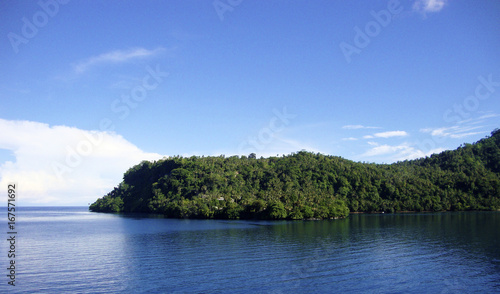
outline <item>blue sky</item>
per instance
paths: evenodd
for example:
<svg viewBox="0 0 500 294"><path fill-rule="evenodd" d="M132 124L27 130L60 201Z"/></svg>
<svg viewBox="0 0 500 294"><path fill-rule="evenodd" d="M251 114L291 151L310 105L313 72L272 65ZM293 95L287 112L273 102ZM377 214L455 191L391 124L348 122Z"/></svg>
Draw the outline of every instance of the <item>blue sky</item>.
<svg viewBox="0 0 500 294"><path fill-rule="evenodd" d="M479 140L500 126L500 1L423 0L379 1L270 1L229 0L191 1L112 1L42 0L38 1L5 1L0 4L0 188L13 181L19 184L19 202L23 205L85 205L106 193L120 182L124 171L143 160L152 160L175 155L246 155L253 152L264 157L304 150L339 156L356 161L388 163L425 156Z"/></svg>

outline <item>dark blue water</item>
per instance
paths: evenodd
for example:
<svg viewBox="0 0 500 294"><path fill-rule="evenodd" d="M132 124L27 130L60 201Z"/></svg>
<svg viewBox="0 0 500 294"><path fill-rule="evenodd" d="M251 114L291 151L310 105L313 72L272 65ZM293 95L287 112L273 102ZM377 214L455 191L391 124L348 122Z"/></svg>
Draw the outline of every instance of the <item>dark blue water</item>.
<svg viewBox="0 0 500 294"><path fill-rule="evenodd" d="M16 287L7 285L8 241L1 243L1 258L0 293L327 293L350 292L389 293L467 293L472 292L483 293L500 292L500 213L490 212L377 215L351 215L347 220L270 222L260 221L178 220L140 216L115 215L88 212L86 207L60 208L21 208L17 211L16 262ZM7 239L6 228L3 234Z"/></svg>

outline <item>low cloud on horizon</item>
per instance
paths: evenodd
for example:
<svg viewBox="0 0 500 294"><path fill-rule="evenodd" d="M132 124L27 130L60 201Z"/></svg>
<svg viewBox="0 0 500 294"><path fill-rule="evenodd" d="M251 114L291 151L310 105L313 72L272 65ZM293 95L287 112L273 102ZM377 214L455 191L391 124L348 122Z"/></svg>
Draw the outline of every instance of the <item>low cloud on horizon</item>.
<svg viewBox="0 0 500 294"><path fill-rule="evenodd" d="M7 187L7 184L13 182L18 184L19 204L24 205L85 205L104 195L121 182L123 173L129 168L139 163L143 160L153 160L163 158L160 154L145 152L119 135L111 132L91 131L65 126L52 126L42 123L30 121L19 121L0 119L0 128L2 132L0 139L0 149L11 151L16 161L6 161L0 164L0 187Z"/></svg>

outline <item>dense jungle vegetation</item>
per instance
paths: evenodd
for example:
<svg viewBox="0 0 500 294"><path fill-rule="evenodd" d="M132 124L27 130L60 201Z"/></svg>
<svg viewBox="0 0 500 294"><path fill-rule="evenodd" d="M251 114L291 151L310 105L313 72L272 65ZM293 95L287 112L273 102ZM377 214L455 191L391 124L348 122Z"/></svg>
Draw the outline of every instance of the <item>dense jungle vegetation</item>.
<svg viewBox="0 0 500 294"><path fill-rule="evenodd" d="M329 156L302 151L287 156L256 159L256 155L225 157L173 157L153 162L144 161L128 170L124 175L122 182L109 193L92 204L88 209L98 212L136 212L162 214L168 217L183 218L266 219L318 219L346 217L349 212L449 211L478 210L500 210L500 130L496 129L490 136L472 144L464 144L454 151L447 151L424 158L390 164L372 164L355 162L334 156Z"/></svg>

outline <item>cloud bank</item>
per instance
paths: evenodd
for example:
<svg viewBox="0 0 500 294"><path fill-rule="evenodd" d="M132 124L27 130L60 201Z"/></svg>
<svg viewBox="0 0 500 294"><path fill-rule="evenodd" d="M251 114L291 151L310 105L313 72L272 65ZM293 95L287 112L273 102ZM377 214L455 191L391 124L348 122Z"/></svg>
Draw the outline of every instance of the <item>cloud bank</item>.
<svg viewBox="0 0 500 294"><path fill-rule="evenodd" d="M9 182L18 183L19 205L85 205L96 200L121 182L123 173L132 166L139 163L143 160L153 160L163 158L160 154L144 152L121 136L111 132L91 131L65 126L52 126L42 123L30 121L15 121L0 119L0 149L5 149L13 153L16 161L6 161L0 164L0 187L6 187Z"/></svg>

